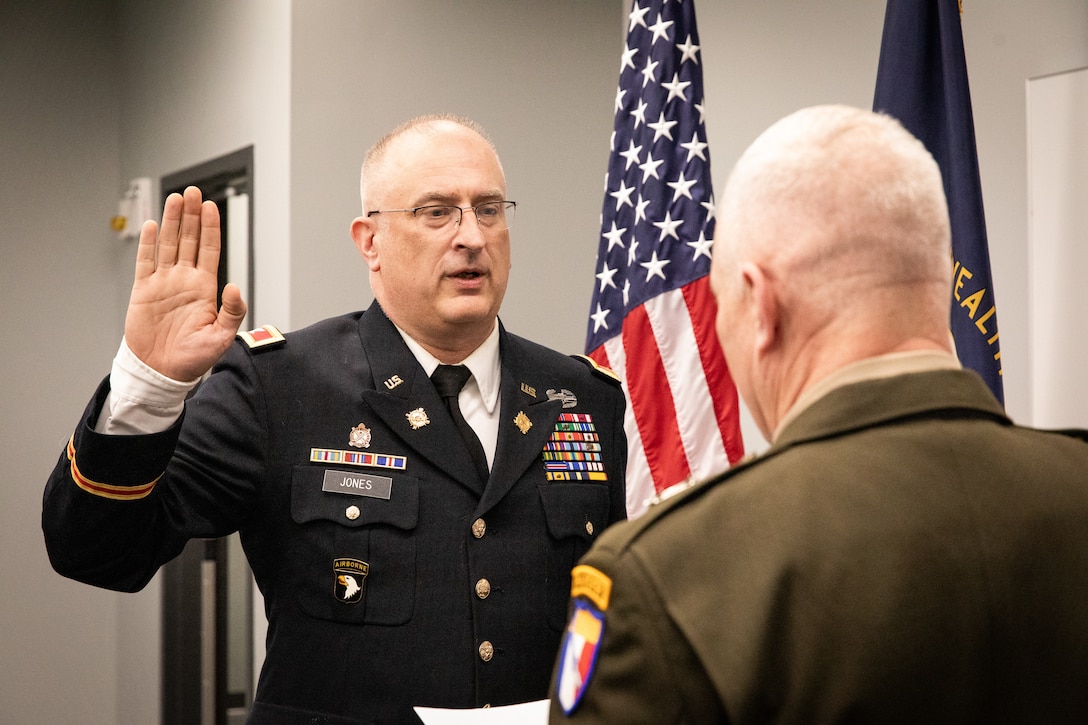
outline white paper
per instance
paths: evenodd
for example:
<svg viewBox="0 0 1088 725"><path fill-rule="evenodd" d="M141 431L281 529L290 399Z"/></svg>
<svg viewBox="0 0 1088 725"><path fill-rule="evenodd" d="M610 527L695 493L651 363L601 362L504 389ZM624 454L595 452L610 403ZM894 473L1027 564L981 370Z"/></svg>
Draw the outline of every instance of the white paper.
<svg viewBox="0 0 1088 725"><path fill-rule="evenodd" d="M540 700L532 702L488 708L466 709L454 709L419 707L413 708L426 725L546 725L548 718L550 700Z"/></svg>

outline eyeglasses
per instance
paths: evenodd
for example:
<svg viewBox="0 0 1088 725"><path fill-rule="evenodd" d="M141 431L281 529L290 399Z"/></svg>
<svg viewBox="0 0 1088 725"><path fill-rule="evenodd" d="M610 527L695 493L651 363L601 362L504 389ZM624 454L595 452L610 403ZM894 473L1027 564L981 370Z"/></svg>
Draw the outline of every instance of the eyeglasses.
<svg viewBox="0 0 1088 725"><path fill-rule="evenodd" d="M429 229L440 230L460 225L464 212L470 210L474 212L479 226L485 229L499 231L512 228L516 207L516 202L504 200L484 203L475 206L461 207L450 205L428 205L405 209L377 210L368 212L366 216L385 213L409 213L424 226Z"/></svg>

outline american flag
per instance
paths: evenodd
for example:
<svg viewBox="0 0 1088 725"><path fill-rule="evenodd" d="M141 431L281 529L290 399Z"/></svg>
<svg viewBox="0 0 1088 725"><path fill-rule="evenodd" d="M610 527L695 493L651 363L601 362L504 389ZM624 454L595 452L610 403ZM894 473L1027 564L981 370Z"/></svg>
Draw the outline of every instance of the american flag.
<svg viewBox="0 0 1088 725"><path fill-rule="evenodd" d="M701 56L692 0L635 0L628 18L627 45L622 55L598 252L596 279L588 323L586 351L597 363L609 367L622 378L629 405L625 425L629 445L627 506L629 516L638 516L654 493L691 477L702 477L726 468L743 456L737 395L714 329L716 307L708 283L714 226L714 204L704 118Z"/></svg>

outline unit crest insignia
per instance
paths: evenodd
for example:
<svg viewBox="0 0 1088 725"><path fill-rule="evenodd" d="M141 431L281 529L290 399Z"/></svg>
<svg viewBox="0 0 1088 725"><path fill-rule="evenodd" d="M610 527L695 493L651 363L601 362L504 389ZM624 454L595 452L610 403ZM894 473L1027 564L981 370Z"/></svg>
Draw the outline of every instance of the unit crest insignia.
<svg viewBox="0 0 1088 725"><path fill-rule="evenodd" d="M358 448L369 448L372 438L372 434L370 429L366 427L364 423L361 423L352 429L349 435L349 445Z"/></svg>
<svg viewBox="0 0 1088 725"><path fill-rule="evenodd" d="M405 414L408 421L413 430L416 430L431 423L424 409L420 407Z"/></svg>

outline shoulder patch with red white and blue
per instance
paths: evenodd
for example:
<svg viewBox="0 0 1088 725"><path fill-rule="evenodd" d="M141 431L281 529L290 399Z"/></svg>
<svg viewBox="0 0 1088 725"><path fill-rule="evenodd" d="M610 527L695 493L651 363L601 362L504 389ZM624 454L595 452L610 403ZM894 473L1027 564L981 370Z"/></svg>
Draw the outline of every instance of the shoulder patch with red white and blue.
<svg viewBox="0 0 1088 725"><path fill-rule="evenodd" d="M565 714L570 715L581 701L595 669L600 649L612 583L608 576L591 566L579 565L572 570L572 586L571 595L573 610L561 647L559 671L556 682L556 697Z"/></svg>
<svg viewBox="0 0 1088 725"><path fill-rule="evenodd" d="M252 330L238 333L238 337L246 343L249 348L253 349L273 347L281 345L286 342L284 335L275 327L271 325L266 325Z"/></svg>

